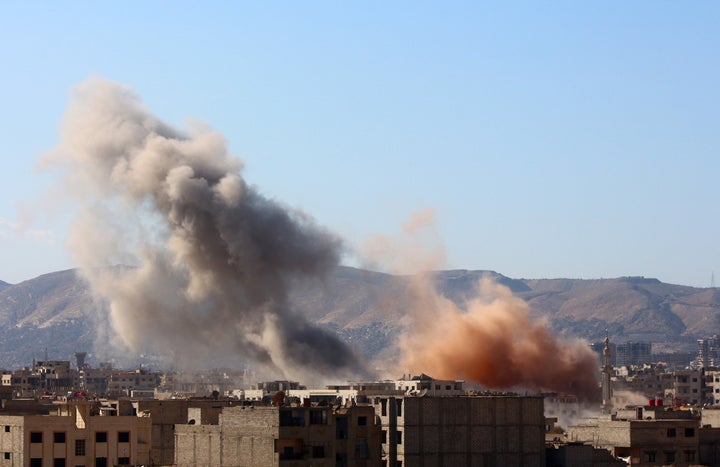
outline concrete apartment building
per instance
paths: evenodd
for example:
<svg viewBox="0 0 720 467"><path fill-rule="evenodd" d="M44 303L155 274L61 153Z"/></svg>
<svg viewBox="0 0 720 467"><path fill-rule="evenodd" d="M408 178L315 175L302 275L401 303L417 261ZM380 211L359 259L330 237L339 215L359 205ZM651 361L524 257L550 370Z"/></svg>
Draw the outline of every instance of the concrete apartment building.
<svg viewBox="0 0 720 467"><path fill-rule="evenodd" d="M228 399L215 400L211 399L176 399L172 400L119 400L117 406L119 415L150 417L151 423L150 465L173 465L175 461L175 425L186 425L190 423L201 425L218 424L219 415L224 407L230 407L243 404L243 401Z"/></svg>
<svg viewBox="0 0 720 467"><path fill-rule="evenodd" d="M107 385L107 393L108 397L130 397L128 396L138 397L139 393L152 395L155 389L160 383L161 374L157 372L148 372L139 370L133 371L114 371L110 374Z"/></svg>
<svg viewBox="0 0 720 467"><path fill-rule="evenodd" d="M503 395L481 396L467 396L461 380L438 380L422 373L418 376L404 376L397 380L369 381L357 381L342 385L329 386L325 389L287 389L287 396L304 401L365 405L371 406L381 425L382 465L390 466L413 465L494 465L521 466L544 465L545 454L543 401L541 397L522 397Z"/></svg>
<svg viewBox="0 0 720 467"><path fill-rule="evenodd" d="M370 406L330 407L287 407L253 406L223 407L216 424L202 424L197 421L193 424L175 426L175 463L178 467L189 466L234 466L322 466L361 467L380 466L380 426L375 424L374 410Z"/></svg>
<svg viewBox="0 0 720 467"><path fill-rule="evenodd" d="M652 359L652 344L648 342L624 342L616 345L616 357L613 366L628 366L650 364Z"/></svg>
<svg viewBox="0 0 720 467"><path fill-rule="evenodd" d="M149 463L150 429L150 419L145 417L101 415L99 404L85 401L54 406L57 410L51 415L0 415L0 465L16 467L64 467L87 466L104 467L114 465L141 465Z"/></svg>
<svg viewBox="0 0 720 467"><path fill-rule="evenodd" d="M704 380L705 384L704 391L704 397L705 403L712 405L720 405L720 370L716 369L706 369L704 372Z"/></svg>
<svg viewBox="0 0 720 467"><path fill-rule="evenodd" d="M688 466L701 464L699 425L692 411L669 411L662 408L648 406L619 410L617 414L589 420L581 424L569 427L568 434L569 441L586 443L609 450L615 457L624 458L633 466L655 466L659 465Z"/></svg>
<svg viewBox="0 0 720 467"><path fill-rule="evenodd" d="M580 443L567 443L554 447L549 447L546 451L546 467L576 467L580 466L587 467L626 467L628 464L624 461L613 457L609 451Z"/></svg>
<svg viewBox="0 0 720 467"><path fill-rule="evenodd" d="M401 391L391 394L368 390L358 394L358 402L363 403L362 396L373 406L382 426L381 434L383 457L383 465L394 466L482 465L523 466L545 466L545 422L542 397L524 397L508 395L476 396L407 396Z"/></svg>
<svg viewBox="0 0 720 467"><path fill-rule="evenodd" d="M702 404L705 391L704 382L705 384L703 370L685 370L681 371L675 371L673 379L673 395L676 400L676 403L693 405Z"/></svg>

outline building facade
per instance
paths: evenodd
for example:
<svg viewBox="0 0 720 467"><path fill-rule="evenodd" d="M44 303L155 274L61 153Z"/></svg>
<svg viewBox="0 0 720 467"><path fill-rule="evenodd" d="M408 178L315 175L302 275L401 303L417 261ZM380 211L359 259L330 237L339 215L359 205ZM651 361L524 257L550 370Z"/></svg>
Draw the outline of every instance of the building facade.
<svg viewBox="0 0 720 467"><path fill-rule="evenodd" d="M372 390L359 393L359 403L362 395L373 406L382 426L381 438L384 465L392 466L482 465L525 466L545 466L545 422L542 397L495 396L451 396L445 397L423 396L405 396L401 390L394 394L373 394Z"/></svg>
<svg viewBox="0 0 720 467"><path fill-rule="evenodd" d="M175 442L176 448L175 463L178 467L191 466L239 467L244 466L300 466L367 467L380 465L380 427L376 424L373 409L367 406L336 407L324 406L319 407L305 406L290 407L254 406L224 407L216 424L200 424L196 418L194 424L179 425L175 427Z"/></svg>
<svg viewBox="0 0 720 467"><path fill-rule="evenodd" d="M0 465L16 467L63 467L88 466L103 467L115 465L141 465L149 463L150 429L150 419L141 417L113 416L101 416L98 405L88 402L79 402L65 405L59 405L54 415L0 415Z"/></svg>
<svg viewBox="0 0 720 467"><path fill-rule="evenodd" d="M606 416L569 427L568 438L570 442L580 442L607 449L616 457L626 459L630 465L648 467L660 465L690 466L702 463L699 455L700 439L698 422L690 411L667 411L663 408L638 406L630 409L619 410L617 415Z"/></svg>

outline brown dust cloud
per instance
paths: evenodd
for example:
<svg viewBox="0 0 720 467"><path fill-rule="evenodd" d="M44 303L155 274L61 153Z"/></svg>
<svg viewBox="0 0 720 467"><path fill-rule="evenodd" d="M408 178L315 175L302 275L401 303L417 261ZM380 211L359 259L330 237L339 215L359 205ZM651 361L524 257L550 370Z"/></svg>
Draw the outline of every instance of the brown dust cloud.
<svg viewBox="0 0 720 467"><path fill-rule="evenodd" d="M430 269L443 267L445 255L435 228L434 210L427 209L413 215L403 226L403 232L395 238L379 235L370 239L362 250L369 260L368 265L393 269L398 273L409 273L406 292L402 295L403 309L407 310L404 319L404 328L399 341L401 360L395 372L426 373L436 378L451 379L461 378L490 389L548 391L578 395L581 399L591 401L598 397L596 356L582 340L567 339L551 334L545 322L531 320L527 303L512 294L510 289L491 280L489 276L479 281L473 298L459 304L438 293L434 275Z"/></svg>

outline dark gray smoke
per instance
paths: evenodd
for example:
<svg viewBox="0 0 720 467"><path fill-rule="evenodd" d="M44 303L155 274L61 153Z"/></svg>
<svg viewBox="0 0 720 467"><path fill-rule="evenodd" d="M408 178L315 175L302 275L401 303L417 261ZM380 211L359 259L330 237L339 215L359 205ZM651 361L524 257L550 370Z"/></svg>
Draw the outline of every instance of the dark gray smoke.
<svg viewBox="0 0 720 467"><path fill-rule="evenodd" d="M68 243L75 259L95 293L109 305L109 319L118 336L117 342L136 353L158 351L173 354L177 360L204 362L213 354L253 360L289 377L307 378L310 374L360 376L364 367L337 337L314 326L292 310L287 297L293 283L310 278L321 280L338 261L341 243L338 238L317 226L310 218L261 195L240 176L241 162L228 153L225 139L215 131L196 125L185 133L177 131L150 114L132 90L96 77L75 88L63 123L61 142L48 159L66 170L66 185L82 205ZM117 264L133 264L132 268L107 268Z"/></svg>

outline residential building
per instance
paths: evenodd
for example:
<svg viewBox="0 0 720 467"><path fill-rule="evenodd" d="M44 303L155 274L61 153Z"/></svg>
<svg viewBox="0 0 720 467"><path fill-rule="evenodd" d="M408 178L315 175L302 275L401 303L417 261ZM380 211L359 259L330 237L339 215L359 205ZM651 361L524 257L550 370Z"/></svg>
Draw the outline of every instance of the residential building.
<svg viewBox="0 0 720 467"><path fill-rule="evenodd" d="M367 402L373 406L382 426L381 434L384 466L409 465L415 466L462 465L545 466L545 418L543 412L543 398L538 396L524 397L512 395L468 396L417 396L407 395L402 391L365 390L358 393L358 403Z"/></svg>
<svg viewBox="0 0 720 467"><path fill-rule="evenodd" d="M699 456L700 439L698 423L692 411L669 411L662 407L639 406L628 409L618 410L617 415L608 415L569 427L567 434L569 441L586 443L609 450L615 457L624 458L633 466L642 466L673 465L677 467L694 465L702 462Z"/></svg>
<svg viewBox="0 0 720 467"><path fill-rule="evenodd" d="M691 370L675 371L674 376L673 396L678 404L695 405L702 404L705 390L704 385L705 379L703 369L698 370Z"/></svg>
<svg viewBox="0 0 720 467"><path fill-rule="evenodd" d="M716 369L705 369L704 374L704 380L705 384L704 393L705 394L704 401L706 404L715 405L720 405L720 370Z"/></svg>
<svg viewBox="0 0 720 467"><path fill-rule="evenodd" d="M197 418L194 424L175 425L175 463L178 467L203 465L208 466L303 466L307 465L320 466L365 467L380 465L380 426L376 424L373 409L367 406L334 407L326 406L254 406L223 407L216 423L204 424Z"/></svg>
<svg viewBox="0 0 720 467"><path fill-rule="evenodd" d="M627 463L620 459L613 457L610 452L604 449L600 449L583 443L569 443L548 447L546 451L546 467L575 467L579 466L588 467L620 467L627 466Z"/></svg>
<svg viewBox="0 0 720 467"><path fill-rule="evenodd" d="M134 396L133 392L153 393L155 389L160 383L161 374L156 372L147 372L140 369L133 371L113 371L108 380L108 388L107 393L108 397L116 398L124 396L127 397Z"/></svg>
<svg viewBox="0 0 720 467"><path fill-rule="evenodd" d="M214 400L210 399L175 399L171 400L121 400L117 402L118 411L120 415L128 415L149 417L152 423L151 432L150 465L173 465L175 457L175 426L192 423L201 425L218 424L219 414L224 407L239 405L243 404L243 401L227 399Z"/></svg>
<svg viewBox="0 0 720 467"><path fill-rule="evenodd" d="M624 342L616 345L616 353L615 366L626 366L650 364L652 360L651 355L652 344L649 342Z"/></svg>
<svg viewBox="0 0 720 467"><path fill-rule="evenodd" d="M709 338L701 339L697 339L698 349L695 358L692 363L693 368L703 368L714 367L720 365L720 338L717 334Z"/></svg>
<svg viewBox="0 0 720 467"><path fill-rule="evenodd" d="M149 463L150 427L150 418L130 416L111 416L103 415L99 404L86 401L80 401L56 406L54 415L0 415L0 450L2 454L0 465L17 467L70 466L87 466L104 467L112 465L140 465Z"/></svg>

